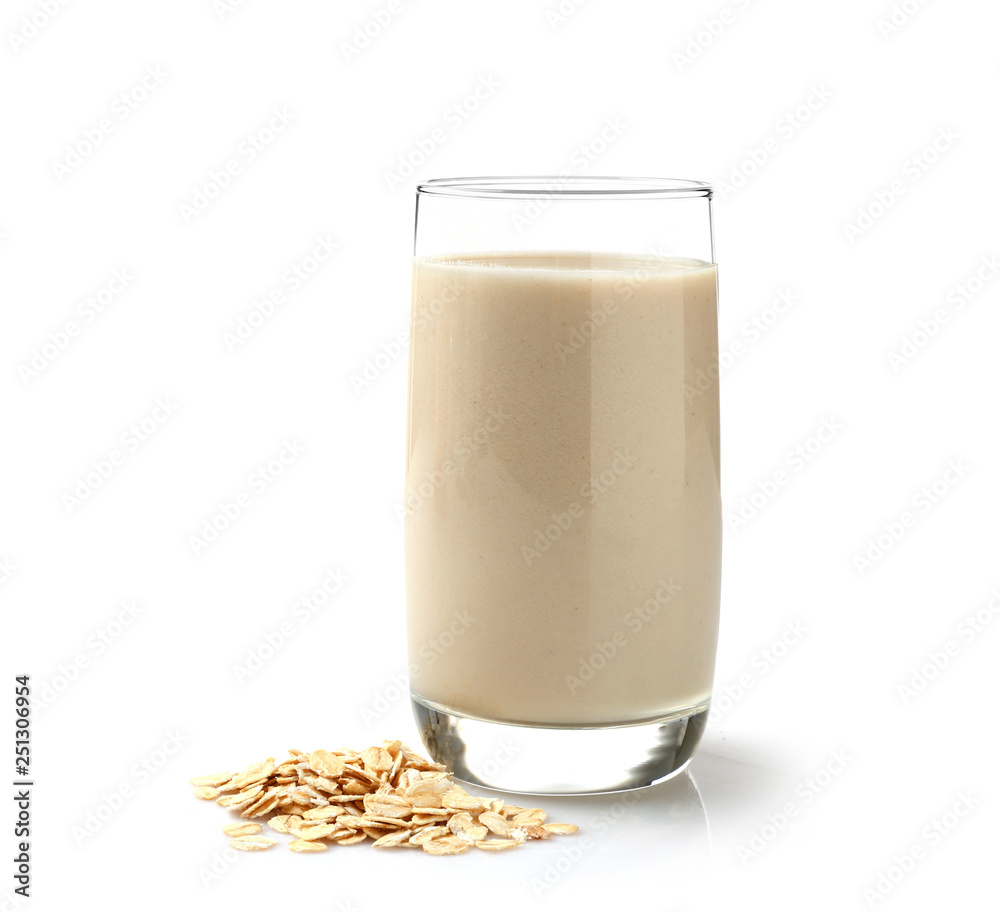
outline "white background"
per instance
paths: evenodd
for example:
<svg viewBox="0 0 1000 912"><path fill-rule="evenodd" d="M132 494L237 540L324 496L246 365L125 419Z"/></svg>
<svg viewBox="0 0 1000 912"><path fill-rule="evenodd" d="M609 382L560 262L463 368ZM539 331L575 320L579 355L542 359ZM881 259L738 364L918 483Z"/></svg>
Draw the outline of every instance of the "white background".
<svg viewBox="0 0 1000 912"><path fill-rule="evenodd" d="M3 909L61 910L81 901L103 909L383 908L624 906L642 900L656 910L986 908L995 870L998 547L997 313L998 177L996 6L985 2L865 3L607 1L557 4L402 0L379 35L350 56L343 48L385 2L70 2L48 18L40 1L11 0L0 15L0 238L3 471L0 540L6 777L13 781L13 675L29 672L41 704L33 715L33 899L18 906L9 860L2 867ZM279 851L227 860L223 810L190 797L189 776L241 767L289 748L364 746L387 737L419 742L398 682L405 667L401 527L405 402L405 348L414 183L435 176L559 172L689 177L715 182L722 349L742 343L723 372L724 510L748 521L728 523L715 714L691 773L622 805L620 798L542 800L554 819L580 823L581 834L508 852L446 858L335 847L320 859ZM224 339L322 239L339 246L241 345ZM250 504L207 549L191 545L205 524L243 491ZM333 571L347 580L306 623L292 610ZM236 672L284 622L293 632L249 677ZM252 479L289 441L300 451L263 492ZM277 108L289 122L251 161L240 145L266 128ZM75 504L77 485L116 449L122 463ZM131 278L99 315L87 304L120 270ZM436 128L443 137L410 172L392 175ZM240 166L220 193L210 187L230 159ZM87 136L106 118L111 129L87 155ZM13 801L0 822L12 853ZM135 618L118 627L121 602L135 602ZM824 442L810 439L827 420L838 432ZM130 426L156 427L133 447ZM797 302L779 313L779 292Z"/></svg>

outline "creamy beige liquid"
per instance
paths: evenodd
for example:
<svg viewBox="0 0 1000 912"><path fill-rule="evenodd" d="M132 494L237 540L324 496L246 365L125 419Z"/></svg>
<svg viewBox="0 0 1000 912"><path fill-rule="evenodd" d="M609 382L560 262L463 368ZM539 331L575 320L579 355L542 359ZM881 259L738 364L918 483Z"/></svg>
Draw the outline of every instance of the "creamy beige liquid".
<svg viewBox="0 0 1000 912"><path fill-rule="evenodd" d="M719 602L721 535L717 361L717 279L715 266L696 261L580 254L505 254L473 259L417 258L414 266L405 524L410 681L416 697L458 713L499 721L551 724L627 722L661 717L708 701L713 676Z"/></svg>

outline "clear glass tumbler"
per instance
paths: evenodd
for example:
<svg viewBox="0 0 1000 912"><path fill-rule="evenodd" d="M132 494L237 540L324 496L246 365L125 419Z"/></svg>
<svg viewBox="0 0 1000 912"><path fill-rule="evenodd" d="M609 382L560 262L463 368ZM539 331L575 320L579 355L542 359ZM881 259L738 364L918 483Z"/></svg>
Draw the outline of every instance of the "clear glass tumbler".
<svg viewBox="0 0 1000 912"><path fill-rule="evenodd" d="M410 347L404 515L410 683L414 714L429 753L471 784L533 794L579 794L645 787L679 773L691 759L708 715L717 641L721 561L720 462L716 269L713 256L710 185L698 181L636 178L489 177L430 180L418 187Z"/></svg>

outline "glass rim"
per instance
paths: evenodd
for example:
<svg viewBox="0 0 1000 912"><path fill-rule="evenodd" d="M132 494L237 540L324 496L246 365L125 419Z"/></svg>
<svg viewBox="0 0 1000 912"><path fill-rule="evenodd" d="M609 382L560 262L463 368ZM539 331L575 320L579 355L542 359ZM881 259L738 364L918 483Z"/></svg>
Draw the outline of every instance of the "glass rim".
<svg viewBox="0 0 1000 912"><path fill-rule="evenodd" d="M651 177L533 175L529 176L486 176L431 179L418 184L416 190L418 197L422 195L485 199L643 199L684 198L699 197L712 199L713 189L711 183L695 180Z"/></svg>

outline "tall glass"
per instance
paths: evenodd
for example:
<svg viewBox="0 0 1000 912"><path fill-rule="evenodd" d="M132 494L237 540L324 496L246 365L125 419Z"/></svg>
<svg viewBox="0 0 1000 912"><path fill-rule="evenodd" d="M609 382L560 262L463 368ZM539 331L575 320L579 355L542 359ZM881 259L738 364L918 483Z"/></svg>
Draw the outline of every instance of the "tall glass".
<svg viewBox="0 0 1000 912"><path fill-rule="evenodd" d="M721 529L716 265L713 256L710 185L688 180L615 178L507 177L432 180L419 186L413 279L404 525L411 694L415 716L428 752L471 783L517 792L568 795L648 786L680 772L690 760L707 719L714 669L720 595Z"/></svg>

